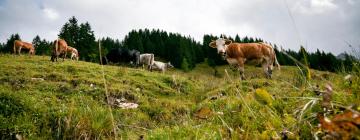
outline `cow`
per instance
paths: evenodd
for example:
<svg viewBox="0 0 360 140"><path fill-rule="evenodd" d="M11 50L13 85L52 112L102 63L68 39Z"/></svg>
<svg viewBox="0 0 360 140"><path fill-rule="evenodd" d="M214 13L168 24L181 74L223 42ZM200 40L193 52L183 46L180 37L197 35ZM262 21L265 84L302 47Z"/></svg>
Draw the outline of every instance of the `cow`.
<svg viewBox="0 0 360 140"><path fill-rule="evenodd" d="M129 63L133 63L137 66L139 65L140 61L140 52L136 50L130 50L126 48L115 48L111 50L110 50L108 54L104 57L102 57L102 64L107 64L109 62L117 63L122 62Z"/></svg>
<svg viewBox="0 0 360 140"><path fill-rule="evenodd" d="M166 63L158 61L154 61L150 68L150 71L154 70L158 70L162 72L163 74L168 68L172 68L174 67L170 62Z"/></svg>
<svg viewBox="0 0 360 140"><path fill-rule="evenodd" d="M67 48L67 53L70 53L71 54L71 58L70 56L71 60L77 60L78 62L79 56L77 49L73 47L69 46Z"/></svg>
<svg viewBox="0 0 360 140"><path fill-rule="evenodd" d="M35 49L34 46L30 43L24 42L19 40L15 40L14 43L13 48L14 54L17 54L17 52L20 56L21 52L21 49L25 49L29 50L29 54L32 55L36 54L35 53Z"/></svg>
<svg viewBox="0 0 360 140"><path fill-rule="evenodd" d="M264 71L266 77L270 79L272 75L273 66L274 62L275 64L278 68L280 71L280 66L277 60L276 55L274 50L270 45L263 43L232 43L232 41L228 39L219 38L219 39L211 41L209 44L210 47L218 49L217 50L218 54L222 55L225 60L231 65L237 67L237 68L240 72L240 79L244 80L245 79L244 72L244 66L245 62L256 62L251 64L261 64Z"/></svg>
<svg viewBox="0 0 360 140"><path fill-rule="evenodd" d="M52 49L51 61L53 62L58 60L56 59L60 56L64 57L63 58L63 62L64 61L67 54L68 46L65 40L61 39L56 39L54 42L53 51Z"/></svg>
<svg viewBox="0 0 360 140"><path fill-rule="evenodd" d="M152 65L154 62L154 54L150 53L146 53L144 54L140 54L140 66L141 64L143 69L144 67L144 65L146 65L148 70L150 70Z"/></svg>

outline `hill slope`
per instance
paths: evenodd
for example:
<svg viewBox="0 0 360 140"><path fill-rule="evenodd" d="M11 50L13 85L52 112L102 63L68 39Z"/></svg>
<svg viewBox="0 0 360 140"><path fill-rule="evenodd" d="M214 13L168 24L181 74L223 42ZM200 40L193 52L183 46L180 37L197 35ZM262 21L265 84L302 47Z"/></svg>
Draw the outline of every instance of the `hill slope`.
<svg viewBox="0 0 360 140"><path fill-rule="evenodd" d="M315 114L321 110L320 104L321 99L309 85L319 85L319 90L323 89L324 84L331 83L334 89L333 102L343 106L359 104L359 83L349 83L343 80L343 76L326 72L312 71L313 80L306 82L297 67L282 67L281 71L275 70L273 79L264 79L261 68L247 67L245 74L248 79L244 81L239 81L237 72L232 72L228 66L218 67L217 77L213 76L214 70L204 64L198 65L196 69L188 73L175 70L168 71L164 74L157 72L149 72L145 70L121 66L104 66L106 90L101 66L93 63L69 61L52 63L49 57L37 56L30 57L25 55L17 56L0 54L0 131L1 139L13 138L17 135L32 139L92 138L110 139L117 138L134 139L142 137L149 139L213 139L231 138L240 139L267 138L279 138L284 130L291 131L291 138L310 138L317 130L318 121ZM133 109L124 109L118 106L123 103L134 103L139 106ZM314 101L313 105L308 107L308 103ZM226 68L229 74L223 73Z"/></svg>

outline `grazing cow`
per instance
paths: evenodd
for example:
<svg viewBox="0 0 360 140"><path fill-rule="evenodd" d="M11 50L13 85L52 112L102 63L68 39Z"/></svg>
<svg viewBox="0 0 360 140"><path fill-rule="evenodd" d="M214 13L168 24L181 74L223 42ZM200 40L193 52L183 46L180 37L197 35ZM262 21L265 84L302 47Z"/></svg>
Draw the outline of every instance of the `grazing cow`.
<svg viewBox="0 0 360 140"><path fill-rule="evenodd" d="M65 40L61 39L58 39L54 41L54 45L51 57L51 61L57 61L57 59L60 55L61 56L63 57L63 61L64 61L67 53L68 47L68 46Z"/></svg>
<svg viewBox="0 0 360 140"><path fill-rule="evenodd" d="M115 49L110 50L108 54L106 55L107 56L102 58L102 64L107 64L108 62L119 63L119 62L132 63L134 62L136 66L139 65L140 61L140 52L136 50L129 50L126 48L113 48Z"/></svg>
<svg viewBox="0 0 360 140"><path fill-rule="evenodd" d="M144 65L146 65L149 71L151 68L151 66L154 62L154 54L150 53L144 53L146 54L141 54L140 57L140 66L141 64L143 69L144 67Z"/></svg>
<svg viewBox="0 0 360 140"><path fill-rule="evenodd" d="M274 62L276 66L280 69L280 66L276 58L276 55L274 50L270 45L263 43L232 43L232 41L227 39L219 38L220 39L214 40L208 45L213 48L217 48L218 53L222 55L224 59L226 59L229 64L233 66L236 66L240 72L241 79L244 79L244 66L245 62L256 62L251 64L261 64L267 78L271 78L273 67Z"/></svg>
<svg viewBox="0 0 360 140"><path fill-rule="evenodd" d="M77 60L78 62L79 56L77 49L70 46L68 46L67 49L67 53L70 53L71 55L70 59L71 57L71 60Z"/></svg>
<svg viewBox="0 0 360 140"><path fill-rule="evenodd" d="M29 50L29 54L32 55L36 54L35 53L35 49L34 46L30 43L25 42L18 40L16 40L15 39L13 48L14 54L17 54L18 52L19 56L21 52L21 48L22 50L23 48Z"/></svg>
<svg viewBox="0 0 360 140"><path fill-rule="evenodd" d="M172 68L174 67L170 62L166 63L158 61L154 61L150 68L152 69L150 69L152 72L153 68L154 70L158 70L162 72L163 74L168 68Z"/></svg>

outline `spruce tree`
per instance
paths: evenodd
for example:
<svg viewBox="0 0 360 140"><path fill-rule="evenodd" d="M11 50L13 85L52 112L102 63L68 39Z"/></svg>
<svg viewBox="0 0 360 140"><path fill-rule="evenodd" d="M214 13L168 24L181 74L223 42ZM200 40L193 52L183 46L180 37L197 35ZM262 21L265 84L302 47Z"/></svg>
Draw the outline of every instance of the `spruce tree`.
<svg viewBox="0 0 360 140"><path fill-rule="evenodd" d="M15 33L17 34L12 34L8 40L7 38L7 41L3 49L4 52L7 53L14 53L13 48L15 39L16 40L21 40L20 36L18 35L20 34Z"/></svg>

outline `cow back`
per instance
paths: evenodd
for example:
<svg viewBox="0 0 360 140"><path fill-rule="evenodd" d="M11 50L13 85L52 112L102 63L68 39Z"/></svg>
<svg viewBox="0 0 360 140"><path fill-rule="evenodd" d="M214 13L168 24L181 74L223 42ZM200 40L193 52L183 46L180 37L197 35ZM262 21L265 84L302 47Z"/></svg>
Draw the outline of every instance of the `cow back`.
<svg viewBox="0 0 360 140"><path fill-rule="evenodd" d="M228 58L246 58L247 60L260 59L264 57L265 56L270 56L271 52L270 46L267 46L267 44L257 43L232 43L227 46L227 48L226 53Z"/></svg>
<svg viewBox="0 0 360 140"><path fill-rule="evenodd" d="M54 52L56 56L57 54L57 56L63 53L66 53L68 45L67 44L65 40L61 39L58 39L54 41L54 43L53 54Z"/></svg>

